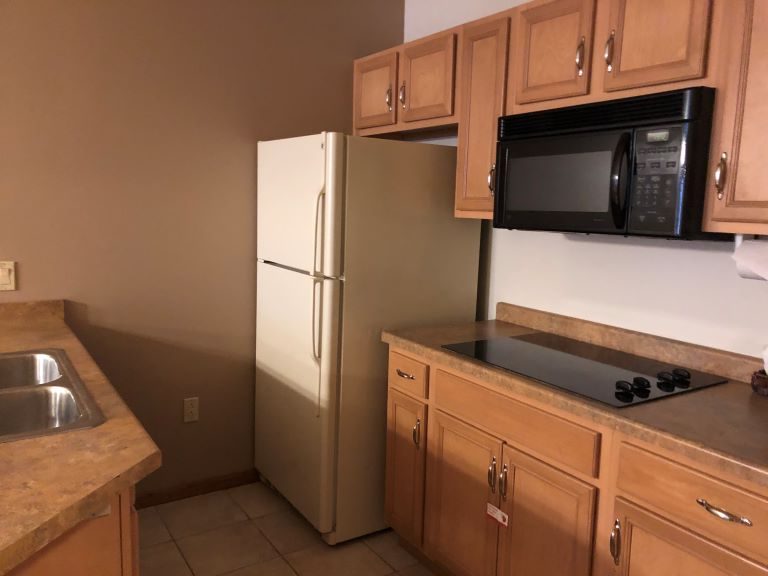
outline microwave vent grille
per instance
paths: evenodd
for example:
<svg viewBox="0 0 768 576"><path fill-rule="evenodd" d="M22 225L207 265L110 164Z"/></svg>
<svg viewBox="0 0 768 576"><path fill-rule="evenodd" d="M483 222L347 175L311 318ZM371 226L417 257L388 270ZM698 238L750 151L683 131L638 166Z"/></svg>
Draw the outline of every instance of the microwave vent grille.
<svg viewBox="0 0 768 576"><path fill-rule="evenodd" d="M694 119L701 108L700 98L713 96L714 90L710 88L693 88L652 95L570 107L503 117L499 122L499 140L541 134L575 132L589 130L648 124L689 121Z"/></svg>

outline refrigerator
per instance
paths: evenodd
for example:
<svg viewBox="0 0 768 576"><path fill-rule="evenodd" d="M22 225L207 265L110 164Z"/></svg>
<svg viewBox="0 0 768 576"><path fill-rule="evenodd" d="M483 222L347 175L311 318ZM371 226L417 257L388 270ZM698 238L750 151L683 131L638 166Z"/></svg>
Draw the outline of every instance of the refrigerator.
<svg viewBox="0 0 768 576"><path fill-rule="evenodd" d="M480 230L479 221L453 218L456 151L454 147L348 136L330 132L257 144L257 251L255 423L255 466L262 478L277 489L319 531L330 545L383 529L387 392L387 347L381 341L381 330L428 324L473 321L476 315Z"/></svg>

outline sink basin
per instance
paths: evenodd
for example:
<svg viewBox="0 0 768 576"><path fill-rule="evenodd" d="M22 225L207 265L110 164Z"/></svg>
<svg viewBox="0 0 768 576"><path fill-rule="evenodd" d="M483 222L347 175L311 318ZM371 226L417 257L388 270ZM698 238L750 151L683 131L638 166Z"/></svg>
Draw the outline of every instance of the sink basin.
<svg viewBox="0 0 768 576"><path fill-rule="evenodd" d="M0 443L8 441L96 426L104 422L104 417L63 350L49 349L0 354Z"/></svg>
<svg viewBox="0 0 768 576"><path fill-rule="evenodd" d="M18 388L7 392L0 396L0 436L13 435L27 435L38 431L51 430L75 423L82 415L72 391L67 388L59 386L45 386L38 388Z"/></svg>
<svg viewBox="0 0 768 576"><path fill-rule="evenodd" d="M54 357L46 353L16 353L12 354L0 354L0 388L4 388L31 385L40 385L52 382L61 378L62 376L59 366Z"/></svg>

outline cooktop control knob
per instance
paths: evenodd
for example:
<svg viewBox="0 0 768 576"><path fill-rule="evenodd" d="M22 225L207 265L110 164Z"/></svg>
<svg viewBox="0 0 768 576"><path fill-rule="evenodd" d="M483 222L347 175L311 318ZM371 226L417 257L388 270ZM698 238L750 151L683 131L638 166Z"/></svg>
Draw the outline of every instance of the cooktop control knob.
<svg viewBox="0 0 768 576"><path fill-rule="evenodd" d="M641 388L646 389L650 388L650 383L648 379L644 377L640 376L633 377L633 388Z"/></svg>
<svg viewBox="0 0 768 576"><path fill-rule="evenodd" d="M665 392L673 392L675 389L675 385L673 382L661 379L658 383L657 381L657 387L661 390Z"/></svg>
<svg viewBox="0 0 768 576"><path fill-rule="evenodd" d="M633 401L634 397L633 393L622 390L616 390L615 395L616 399L624 403L630 403Z"/></svg>
<svg viewBox="0 0 768 576"><path fill-rule="evenodd" d="M675 368L672 372L674 376L684 380L690 380L691 376L690 372L688 370L681 368Z"/></svg>
<svg viewBox="0 0 768 576"><path fill-rule="evenodd" d="M673 374L667 371L662 371L657 374L657 378L661 381L666 382L671 382L675 379Z"/></svg>
<svg viewBox="0 0 768 576"><path fill-rule="evenodd" d="M627 381L620 380L616 382L616 392L623 392L632 393L633 387L631 383Z"/></svg>

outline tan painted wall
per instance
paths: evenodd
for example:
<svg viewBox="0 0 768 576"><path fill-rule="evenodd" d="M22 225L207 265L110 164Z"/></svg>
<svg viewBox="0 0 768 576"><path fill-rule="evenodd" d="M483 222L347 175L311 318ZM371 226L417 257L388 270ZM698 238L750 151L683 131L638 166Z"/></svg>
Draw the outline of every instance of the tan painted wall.
<svg viewBox="0 0 768 576"><path fill-rule="evenodd" d="M252 468L252 403L255 279L255 157L257 140L351 128L351 59L402 42L403 0L353 0L1 0L0 5L0 259L18 260L19 292L0 293L0 302L56 298L70 299L68 314L73 328L163 450L164 467L140 485L145 494ZM182 425L182 398L200 396L200 423Z"/></svg>

